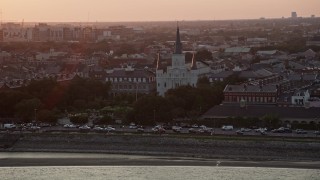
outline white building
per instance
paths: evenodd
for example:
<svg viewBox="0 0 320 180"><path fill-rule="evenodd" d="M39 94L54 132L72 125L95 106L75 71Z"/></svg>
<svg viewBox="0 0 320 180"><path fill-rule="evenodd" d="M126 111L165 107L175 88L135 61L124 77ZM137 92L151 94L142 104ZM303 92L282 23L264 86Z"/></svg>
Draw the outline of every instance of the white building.
<svg viewBox="0 0 320 180"><path fill-rule="evenodd" d="M293 105L304 105L308 102L310 98L310 94L308 90L304 92L300 92L296 93L293 97L292 95L291 101Z"/></svg>
<svg viewBox="0 0 320 180"><path fill-rule="evenodd" d="M197 82L199 77L206 74L210 72L210 68L207 64L200 62L196 62L194 56L191 64L185 64L185 56L182 52L182 44L180 38L179 26L177 29L176 41L175 44L175 49L173 55L172 54L171 66L163 67L165 68L160 67L160 55L158 55L157 69L156 72L157 92L160 96L164 96L166 92L170 89L176 88L180 86L188 85L196 87Z"/></svg>

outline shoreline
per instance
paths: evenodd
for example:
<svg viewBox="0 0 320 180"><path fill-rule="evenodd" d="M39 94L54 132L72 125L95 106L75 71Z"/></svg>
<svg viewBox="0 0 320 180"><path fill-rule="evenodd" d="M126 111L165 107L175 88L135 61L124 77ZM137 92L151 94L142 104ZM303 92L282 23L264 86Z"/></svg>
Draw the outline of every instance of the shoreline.
<svg viewBox="0 0 320 180"><path fill-rule="evenodd" d="M78 167L87 166L188 166L225 167L250 167L271 168L304 169L320 169L320 161L295 161L271 160L267 161L243 160L237 160L216 158L214 159L185 157L181 157L147 155L139 155L94 153L88 153L50 152L0 152L0 168L13 167L31 167L54 166L80 166Z"/></svg>
<svg viewBox="0 0 320 180"><path fill-rule="evenodd" d="M34 158L21 158L17 157L5 158L1 158L0 167L7 165L16 166L24 166L29 164L36 165L81 165L135 165L139 166L144 165L172 166L176 165L215 166L218 161L223 161L225 166L233 166L238 164L244 167L266 167L303 168L320 169L320 142L301 142L281 141L236 140L205 138L159 136L121 135L94 135L56 134L29 134L18 138L14 142L11 147L0 149L0 155L8 153L12 155L17 154L33 154ZM65 153L70 155L79 153L85 156L92 155L105 156L130 157L142 156L145 158L139 159L126 158L127 160L120 158L116 159L104 158L91 158L91 159L80 157L77 159L67 157L61 158L57 157L47 158L46 160L36 157L40 154L62 154ZM146 157L152 159L152 161L147 160Z"/></svg>

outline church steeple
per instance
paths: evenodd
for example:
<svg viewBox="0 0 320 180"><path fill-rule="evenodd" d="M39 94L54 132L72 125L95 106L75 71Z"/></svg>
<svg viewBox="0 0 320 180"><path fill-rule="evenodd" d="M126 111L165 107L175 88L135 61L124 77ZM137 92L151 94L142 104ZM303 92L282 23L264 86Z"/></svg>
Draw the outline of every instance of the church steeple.
<svg viewBox="0 0 320 180"><path fill-rule="evenodd" d="M196 70L197 68L195 56L195 53L193 53L192 63L191 66L191 70Z"/></svg>
<svg viewBox="0 0 320 180"><path fill-rule="evenodd" d="M160 59L161 57L160 58L160 53L158 52L157 62L156 69L157 70L159 70Z"/></svg>
<svg viewBox="0 0 320 180"><path fill-rule="evenodd" d="M177 26L176 39L175 45L175 49L174 54L182 54L182 44L180 38L179 26Z"/></svg>

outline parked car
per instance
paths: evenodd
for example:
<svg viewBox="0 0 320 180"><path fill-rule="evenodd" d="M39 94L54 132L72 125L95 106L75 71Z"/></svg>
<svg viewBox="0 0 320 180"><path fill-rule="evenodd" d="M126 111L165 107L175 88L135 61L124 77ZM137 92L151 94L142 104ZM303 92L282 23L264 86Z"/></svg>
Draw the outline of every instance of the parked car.
<svg viewBox="0 0 320 180"><path fill-rule="evenodd" d="M166 130L170 130L172 128L170 126L165 124L166 125L162 125L162 129L163 128Z"/></svg>
<svg viewBox="0 0 320 180"><path fill-rule="evenodd" d="M137 132L143 133L144 132L145 132L144 128L140 127L138 129L137 127Z"/></svg>
<svg viewBox="0 0 320 180"><path fill-rule="evenodd" d="M212 133L213 132L213 128L207 127L203 128L201 129L203 129L205 133Z"/></svg>
<svg viewBox="0 0 320 180"><path fill-rule="evenodd" d="M82 130L90 130L91 128L87 125L82 125L84 126L80 126L79 129Z"/></svg>
<svg viewBox="0 0 320 180"><path fill-rule="evenodd" d="M104 131L104 128L103 128L99 126L95 126L93 129L93 130L98 131Z"/></svg>
<svg viewBox="0 0 320 180"><path fill-rule="evenodd" d="M158 133L161 134L166 132L166 130L160 126L154 126L156 127L152 128L152 130L154 133Z"/></svg>
<svg viewBox="0 0 320 180"><path fill-rule="evenodd" d="M307 131L306 131L302 129L296 129L296 133L299 134L307 134Z"/></svg>
<svg viewBox="0 0 320 180"><path fill-rule="evenodd" d="M200 126L198 127L204 129L207 128L205 125L200 125L202 126Z"/></svg>
<svg viewBox="0 0 320 180"><path fill-rule="evenodd" d="M182 127L178 126L172 126L172 130L175 132L180 133L182 129Z"/></svg>
<svg viewBox="0 0 320 180"><path fill-rule="evenodd" d="M239 135L244 135L244 132L242 130L238 130L235 132Z"/></svg>
<svg viewBox="0 0 320 180"><path fill-rule="evenodd" d="M4 127L6 129L15 129L16 127L16 125L12 124L4 124L3 128Z"/></svg>
<svg viewBox="0 0 320 180"><path fill-rule="evenodd" d="M139 127L135 125L131 125L130 124L129 129L137 129Z"/></svg>
<svg viewBox="0 0 320 180"><path fill-rule="evenodd" d="M42 127L50 127L52 125L48 123L40 123L39 126Z"/></svg>
<svg viewBox="0 0 320 180"><path fill-rule="evenodd" d="M201 134L205 134L207 132L203 129L201 128L199 129L198 129L196 133Z"/></svg>
<svg viewBox="0 0 320 180"><path fill-rule="evenodd" d="M231 125L223 125L221 129L224 131L232 131L233 130L233 126Z"/></svg>
<svg viewBox="0 0 320 180"><path fill-rule="evenodd" d="M314 131L315 136L316 135L320 135L320 131Z"/></svg>
<svg viewBox="0 0 320 180"><path fill-rule="evenodd" d="M241 128L240 130L243 132L249 132L253 129L247 128Z"/></svg>
<svg viewBox="0 0 320 180"><path fill-rule="evenodd" d="M264 132L268 131L267 130L267 128L258 128L254 129L254 131L259 133Z"/></svg>
<svg viewBox="0 0 320 180"><path fill-rule="evenodd" d="M267 132L265 131L261 131L260 134L263 135L267 135Z"/></svg>
<svg viewBox="0 0 320 180"><path fill-rule="evenodd" d="M77 128L79 126L72 124L66 124L62 127L67 128Z"/></svg>
<svg viewBox="0 0 320 180"><path fill-rule="evenodd" d="M117 129L113 128L115 127L109 126L105 128L106 131L111 132L115 131Z"/></svg>
<svg viewBox="0 0 320 180"><path fill-rule="evenodd" d="M197 128L200 127L196 124L194 124L190 127L195 128Z"/></svg>
<svg viewBox="0 0 320 180"><path fill-rule="evenodd" d="M31 126L30 128L29 126L29 130L34 131L36 131L42 129L38 126Z"/></svg>
<svg viewBox="0 0 320 180"><path fill-rule="evenodd" d="M272 130L273 133L292 133L292 130L289 128L280 127L280 128Z"/></svg>
<svg viewBox="0 0 320 180"><path fill-rule="evenodd" d="M192 133L197 133L199 131L195 128L191 128L187 130L189 131L187 132Z"/></svg>

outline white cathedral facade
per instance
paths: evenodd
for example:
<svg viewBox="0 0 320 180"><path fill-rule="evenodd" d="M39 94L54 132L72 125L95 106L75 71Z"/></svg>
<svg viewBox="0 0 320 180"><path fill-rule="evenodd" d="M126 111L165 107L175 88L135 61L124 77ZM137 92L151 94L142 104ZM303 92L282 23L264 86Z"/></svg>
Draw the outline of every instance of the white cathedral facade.
<svg viewBox="0 0 320 180"><path fill-rule="evenodd" d="M160 54L158 57L157 68L156 72L157 92L159 96L164 96L166 92L170 89L176 88L180 86L188 85L196 87L197 82L198 78L210 72L210 68L207 64L200 62L196 62L194 55L191 64L186 64L185 59L185 54L182 53L182 44L180 38L179 26L177 29L177 33L174 52L172 56L172 60L171 65L164 68L159 68Z"/></svg>

